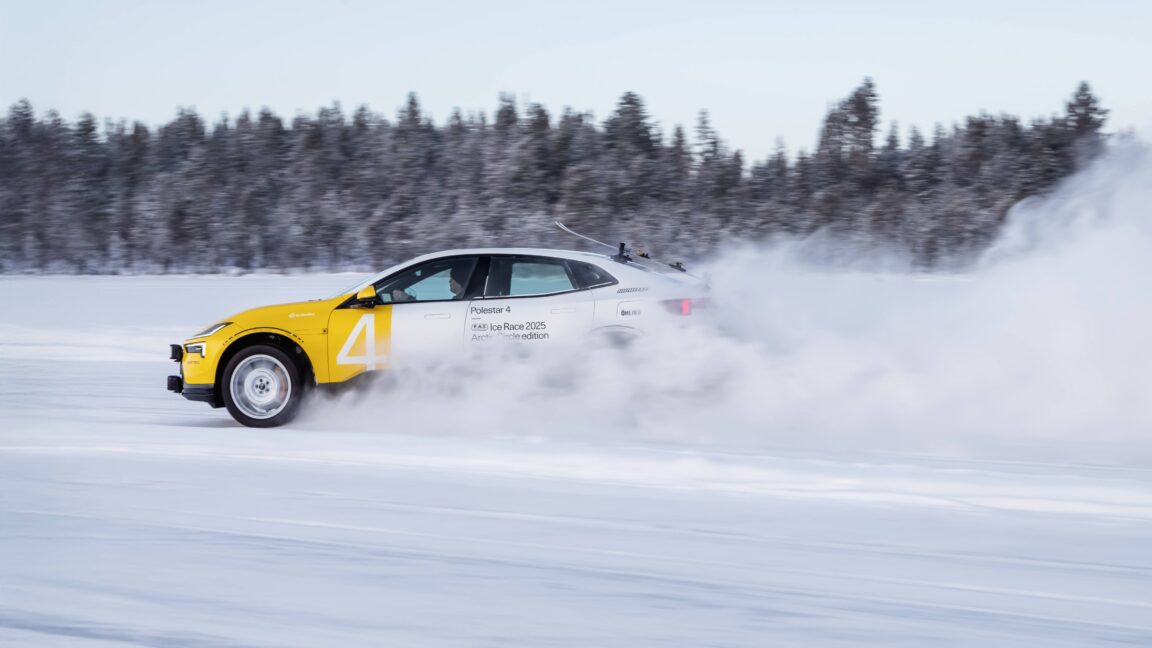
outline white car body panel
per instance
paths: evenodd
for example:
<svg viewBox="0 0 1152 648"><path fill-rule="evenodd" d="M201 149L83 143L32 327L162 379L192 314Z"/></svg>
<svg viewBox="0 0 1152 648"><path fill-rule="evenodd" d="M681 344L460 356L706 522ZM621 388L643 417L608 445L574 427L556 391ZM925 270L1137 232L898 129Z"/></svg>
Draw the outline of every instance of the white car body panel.
<svg viewBox="0 0 1152 648"><path fill-rule="evenodd" d="M469 331L466 337L466 344L474 347L485 346L500 342L527 343L537 346L553 346L574 341L585 335L594 328L595 301L588 290L534 297L484 298L472 300L469 309Z"/></svg>
<svg viewBox="0 0 1152 648"><path fill-rule="evenodd" d="M480 296L456 301L392 302L390 367L416 366L462 351L476 350L506 344L524 344L533 348L580 342L599 332L613 332L642 335L661 323L674 322L682 316L660 302L702 298L706 292L705 284L694 276L669 268L664 271L643 267L634 262L621 262L605 255L573 251L527 248L483 248L445 251L421 256L389 268L345 292L356 292L370 285L378 284L423 263L449 257L537 257L582 262L595 266L615 279L615 283L600 287L580 288L540 295Z"/></svg>
<svg viewBox="0 0 1152 648"><path fill-rule="evenodd" d="M396 367L411 367L424 365L448 354L458 353L463 348L463 334L467 320L468 301L435 301L396 304L392 305L390 365Z"/></svg>

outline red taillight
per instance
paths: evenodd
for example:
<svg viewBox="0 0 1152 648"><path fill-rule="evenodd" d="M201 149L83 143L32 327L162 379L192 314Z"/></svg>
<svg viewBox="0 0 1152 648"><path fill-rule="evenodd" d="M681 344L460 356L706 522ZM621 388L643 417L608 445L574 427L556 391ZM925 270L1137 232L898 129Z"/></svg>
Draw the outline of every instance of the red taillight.
<svg viewBox="0 0 1152 648"><path fill-rule="evenodd" d="M665 300L661 302L668 311L674 315L687 316L692 315L694 310L703 307L706 303L704 299L699 299L683 298L685 299Z"/></svg>

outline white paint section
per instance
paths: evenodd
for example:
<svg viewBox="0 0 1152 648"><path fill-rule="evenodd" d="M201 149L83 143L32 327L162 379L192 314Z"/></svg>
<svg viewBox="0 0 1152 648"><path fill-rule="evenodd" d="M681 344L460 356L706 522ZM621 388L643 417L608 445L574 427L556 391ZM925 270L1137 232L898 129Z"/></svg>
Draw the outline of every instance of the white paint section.
<svg viewBox="0 0 1152 648"><path fill-rule="evenodd" d="M392 304L392 366L399 368L418 368L431 363L439 363L456 359L462 352L467 302L405 302Z"/></svg>
<svg viewBox="0 0 1152 648"><path fill-rule="evenodd" d="M494 345L523 346L527 348L586 342L586 336L592 330L595 301L591 291L586 290L546 296L507 298L487 298L474 300L469 304L466 343L473 348L490 347Z"/></svg>

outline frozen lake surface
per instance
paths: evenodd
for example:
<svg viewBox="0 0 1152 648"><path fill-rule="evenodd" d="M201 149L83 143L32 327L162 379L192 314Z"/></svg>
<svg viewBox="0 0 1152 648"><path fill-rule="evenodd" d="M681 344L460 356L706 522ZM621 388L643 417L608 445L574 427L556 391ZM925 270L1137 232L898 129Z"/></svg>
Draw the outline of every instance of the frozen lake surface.
<svg viewBox="0 0 1152 648"><path fill-rule="evenodd" d="M259 304L329 295L356 277L0 277L0 644L18 646L621 646L1152 646L1152 475L1141 463L1053 460L1037 446L1036 461L977 455L743 443L739 434L718 443L689 443L693 428L668 436L558 433L574 426L602 427L592 408L525 408L516 425L501 429L471 401L461 414L450 396L359 404L343 417L340 402L283 430L241 428L225 413L165 392L167 345L232 312ZM1130 441L1133 455L1148 456L1148 441Z"/></svg>

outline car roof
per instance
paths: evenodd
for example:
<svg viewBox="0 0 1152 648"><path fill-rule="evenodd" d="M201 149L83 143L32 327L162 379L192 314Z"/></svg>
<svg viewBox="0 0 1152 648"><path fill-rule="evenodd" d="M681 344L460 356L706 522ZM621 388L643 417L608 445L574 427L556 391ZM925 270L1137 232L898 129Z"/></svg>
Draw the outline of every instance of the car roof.
<svg viewBox="0 0 1152 648"><path fill-rule="evenodd" d="M544 248L516 247L504 247L502 248L470 248L445 250L419 256L379 273L378 277L393 272L403 266L444 257L468 255L512 255L545 256L575 260L596 261L610 273L619 273L622 267L627 272L653 273L657 276L678 281L682 280L699 281L697 276L671 270L663 263L646 258L632 258L624 263L609 255L591 252Z"/></svg>
<svg viewBox="0 0 1152 648"><path fill-rule="evenodd" d="M443 250L422 255L405 261L404 266L413 262L433 259L441 257L464 255L517 255L548 256L573 259L577 260L591 258L598 260L612 260L608 255L581 251L541 248L519 247L493 247L491 248L467 248Z"/></svg>
<svg viewBox="0 0 1152 648"><path fill-rule="evenodd" d="M651 267L632 261L622 263L605 254L580 251L542 248L519 247L493 247L489 248L466 248L443 250L414 257L385 269L362 281L353 287L338 294L343 295L356 292L364 287L406 267L430 260L455 256L474 255L515 255L546 256L576 260L589 260L598 262L611 273L616 274L622 270L631 276L633 280L640 279L641 275L679 282L696 282L701 280L696 276L678 272L656 271ZM662 265L657 263L649 262L653 265Z"/></svg>

